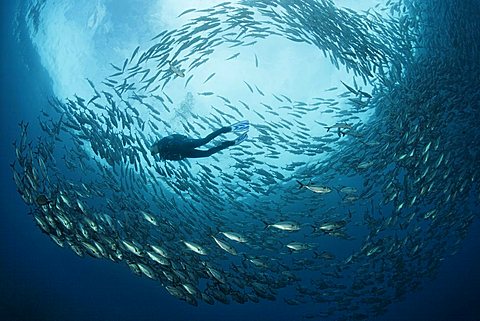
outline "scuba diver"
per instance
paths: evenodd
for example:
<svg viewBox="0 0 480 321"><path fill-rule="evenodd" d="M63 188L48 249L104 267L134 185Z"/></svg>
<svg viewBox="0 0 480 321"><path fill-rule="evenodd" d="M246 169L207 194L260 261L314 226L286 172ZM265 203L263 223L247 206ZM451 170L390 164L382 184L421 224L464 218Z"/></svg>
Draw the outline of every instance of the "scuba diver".
<svg viewBox="0 0 480 321"><path fill-rule="evenodd" d="M170 135L161 139L152 145L150 149L152 156L156 154L163 160L181 160L187 158L197 158L208 157L222 150L232 146L237 145L247 139L247 132L249 129L249 120L243 120L232 125L223 127L213 132L204 138L197 139L193 139L183 135L177 134ZM195 149L208 143L218 136L230 132L240 134L235 140L225 141L218 145L207 150L203 150Z"/></svg>

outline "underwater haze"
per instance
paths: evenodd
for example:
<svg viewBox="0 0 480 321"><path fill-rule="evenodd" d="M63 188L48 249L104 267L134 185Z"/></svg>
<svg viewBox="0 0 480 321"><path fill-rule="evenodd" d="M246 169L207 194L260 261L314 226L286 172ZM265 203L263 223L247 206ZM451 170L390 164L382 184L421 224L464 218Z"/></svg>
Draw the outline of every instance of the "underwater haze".
<svg viewBox="0 0 480 321"><path fill-rule="evenodd" d="M0 320L480 320L480 249L478 220L480 205L480 133L478 124L480 93L480 1L471 0L294 0L181 0L93 0L27 0L2 3L1 129L2 219L0 226Z"/></svg>

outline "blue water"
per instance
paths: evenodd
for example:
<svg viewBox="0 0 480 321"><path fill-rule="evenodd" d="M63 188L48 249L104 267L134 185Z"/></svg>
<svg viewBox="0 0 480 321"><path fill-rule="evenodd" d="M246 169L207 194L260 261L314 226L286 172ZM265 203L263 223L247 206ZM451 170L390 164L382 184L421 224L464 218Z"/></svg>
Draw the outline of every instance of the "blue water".
<svg viewBox="0 0 480 321"><path fill-rule="evenodd" d="M303 306L287 307L282 301L224 305L217 303L213 306L202 304L198 307L193 307L172 297L159 285L146 278L140 278L129 271L125 266L102 260L78 257L70 250L58 247L36 226L25 205L16 190L9 164L15 159L12 143L19 136L18 124L22 119L33 123L51 91L51 83L34 50L23 42L20 48L13 36L14 1L1 3L2 48L1 53L1 95L0 158L1 180L0 265L0 320L196 320L290 320ZM390 305L387 313L374 320L450 320L469 321L480 320L480 239L480 225L477 220L472 226L460 250L455 256L446 258L434 280L428 280L421 290L407 295L404 301ZM28 57L28 71L23 57Z"/></svg>

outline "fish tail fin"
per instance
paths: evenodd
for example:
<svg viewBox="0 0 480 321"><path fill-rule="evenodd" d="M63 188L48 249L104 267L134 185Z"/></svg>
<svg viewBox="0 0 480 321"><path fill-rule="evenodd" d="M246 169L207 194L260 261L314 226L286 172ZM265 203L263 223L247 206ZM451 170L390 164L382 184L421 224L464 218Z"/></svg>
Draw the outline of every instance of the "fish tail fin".
<svg viewBox="0 0 480 321"><path fill-rule="evenodd" d="M269 223L263 220L261 221L263 222L265 226L264 225L264 230L265 230L271 225Z"/></svg>
<svg viewBox="0 0 480 321"><path fill-rule="evenodd" d="M299 189L301 189L305 187L305 185L298 180L296 180L299 185Z"/></svg>

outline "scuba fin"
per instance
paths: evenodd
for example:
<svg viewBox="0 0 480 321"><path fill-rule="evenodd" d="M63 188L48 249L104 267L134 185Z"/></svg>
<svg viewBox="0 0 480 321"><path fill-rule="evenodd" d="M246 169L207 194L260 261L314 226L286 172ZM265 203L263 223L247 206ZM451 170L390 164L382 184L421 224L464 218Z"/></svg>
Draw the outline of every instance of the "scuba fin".
<svg viewBox="0 0 480 321"><path fill-rule="evenodd" d="M236 138L234 141L234 145L237 145L241 143L247 139L248 137L247 133L246 132Z"/></svg>
<svg viewBox="0 0 480 321"><path fill-rule="evenodd" d="M232 132L240 133L245 132L249 130L249 125L250 125L248 120L245 120L238 122L230 126Z"/></svg>

